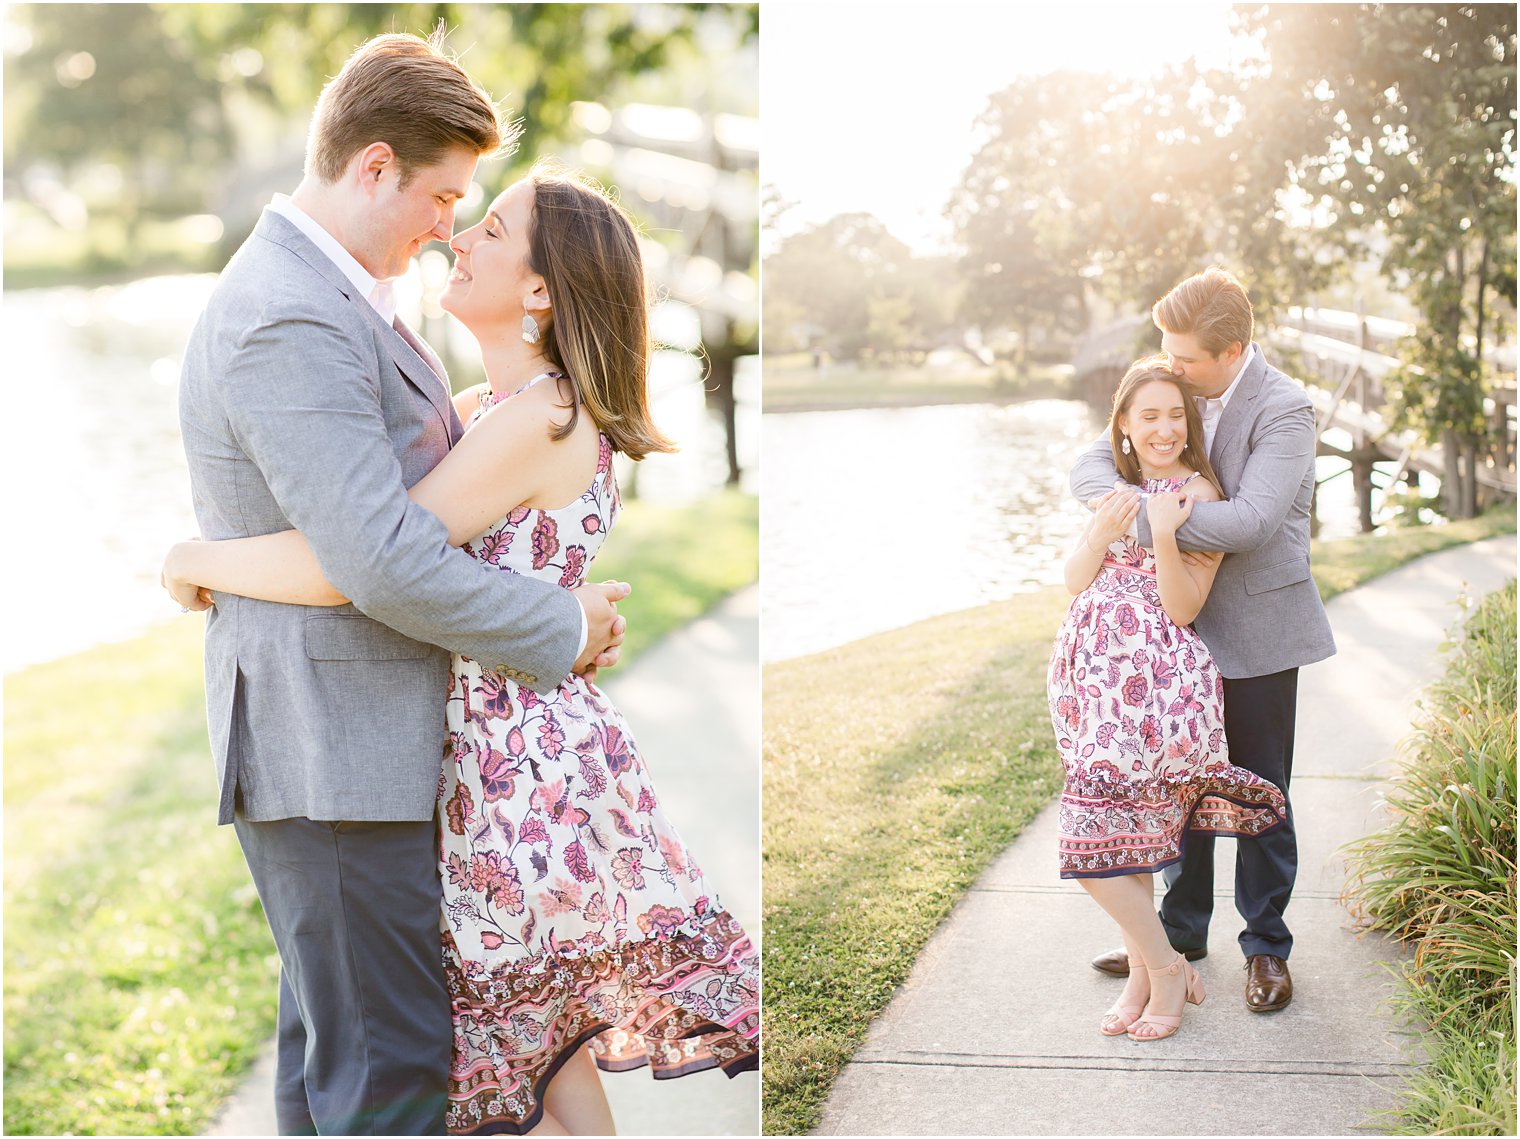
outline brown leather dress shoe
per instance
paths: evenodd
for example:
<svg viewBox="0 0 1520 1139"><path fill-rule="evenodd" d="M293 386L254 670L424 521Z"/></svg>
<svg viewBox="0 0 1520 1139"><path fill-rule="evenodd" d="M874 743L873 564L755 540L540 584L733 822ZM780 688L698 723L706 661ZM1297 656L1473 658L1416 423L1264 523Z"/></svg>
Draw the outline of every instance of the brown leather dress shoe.
<svg viewBox="0 0 1520 1139"><path fill-rule="evenodd" d="M1091 961L1092 967L1101 972L1118 977L1127 977L1129 973L1129 962L1126 949L1121 948L1100 955ZM1208 956L1206 947L1181 951L1186 961L1193 962Z"/></svg>
<svg viewBox="0 0 1520 1139"><path fill-rule="evenodd" d="M1253 955L1248 958L1245 965L1248 974L1245 989L1245 1001L1247 1008L1254 1012L1273 1012L1284 1008L1291 1002L1293 994L1291 977L1285 960L1271 955Z"/></svg>

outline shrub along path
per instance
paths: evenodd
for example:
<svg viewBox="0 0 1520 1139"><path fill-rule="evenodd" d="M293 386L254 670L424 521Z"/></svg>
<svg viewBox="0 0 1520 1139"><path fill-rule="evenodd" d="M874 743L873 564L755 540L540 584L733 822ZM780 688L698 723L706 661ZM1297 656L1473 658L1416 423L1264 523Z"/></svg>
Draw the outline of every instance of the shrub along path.
<svg viewBox="0 0 1520 1139"><path fill-rule="evenodd" d="M1398 742L1408 731L1418 690L1440 673L1439 645L1459 614L1454 602L1464 589L1476 600L1515 574L1516 538L1510 534L1431 555L1334 599L1328 607L1340 652L1301 672L1293 794L1299 839L1299 875L1292 907L1294 1004L1275 1015L1247 1011L1233 900L1233 843L1217 843L1216 904L1208 958L1199 963L1210 999L1187 1010L1179 1035L1153 1044L1101 1037L1098 1017L1118 993L1118 982L1087 967L1091 956L1118 943L1113 925L1075 884L1055 877L1055 806L1044 810L977 882L936 934L833 1088L818 1134L1350 1134L1387 1106L1418 1056L1414 1040L1391 1021L1385 1005L1394 983L1379 963L1398 957L1398 946L1375 935L1357 936L1339 900L1346 872L1338 847L1379 826L1378 784L1391 773Z"/></svg>

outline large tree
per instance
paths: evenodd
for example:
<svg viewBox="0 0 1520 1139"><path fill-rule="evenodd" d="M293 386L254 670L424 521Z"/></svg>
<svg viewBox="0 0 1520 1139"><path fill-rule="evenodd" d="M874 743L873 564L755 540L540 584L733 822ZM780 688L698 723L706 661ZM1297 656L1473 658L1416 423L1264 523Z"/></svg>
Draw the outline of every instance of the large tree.
<svg viewBox="0 0 1520 1139"><path fill-rule="evenodd" d="M161 13L145 4L17 5L7 18L16 22L24 48L7 58L5 70L5 161L8 179L47 172L43 185L67 184L87 166L115 167L120 180L110 207L130 228L143 213L183 214L200 211L206 175L231 155L235 138L224 109L216 61L200 56L179 38L165 35Z"/></svg>
<svg viewBox="0 0 1520 1139"><path fill-rule="evenodd" d="M1215 261L1231 266L1262 296L1291 296L1322 281L1329 269L1305 252L1312 235L1288 225L1288 210L1278 196L1286 170L1278 117L1265 108L1253 111L1240 76L1198 70L1190 61L1135 80L1072 71L1023 78L992 96L978 124L983 135L948 208L962 252L966 318L986 328L1014 328L1027 341L1033 328L1078 333L1087 330L1089 303L1098 296L1123 309L1143 309L1183 277Z"/></svg>
<svg viewBox="0 0 1520 1139"><path fill-rule="evenodd" d="M962 319L990 334L1003 329L1017 334L1020 356L1025 354L1034 330L1080 332L1087 324L1084 272L1091 263L1092 176L1102 146L1093 109L1103 105L1111 88L1101 76L1064 72L1025 79L992 96L977 125L982 139L952 197L948 211L961 252L960 267L965 286L961 309Z"/></svg>
<svg viewBox="0 0 1520 1139"><path fill-rule="evenodd" d="M1423 313L1419 333L1402 349L1403 367L1389 378L1399 416L1445 452L1447 513L1469 517L1479 506L1478 470L1481 452L1491 440L1483 404L1495 377L1489 350L1512 324L1515 302L1515 9L1509 5L1363 5L1269 5L1250 11L1243 23L1259 35L1270 59L1270 81L1279 96L1311 111L1301 145L1291 157L1292 177L1335 223L1335 231L1346 245L1381 248L1383 268L1402 285Z"/></svg>
<svg viewBox="0 0 1520 1139"><path fill-rule="evenodd" d="M944 311L936 303L936 281L932 264L916 261L908 247L871 214L843 214L787 237L764 262L766 337L772 351L805 349L825 352L838 359L854 360L866 355L890 358L921 353L943 328Z"/></svg>

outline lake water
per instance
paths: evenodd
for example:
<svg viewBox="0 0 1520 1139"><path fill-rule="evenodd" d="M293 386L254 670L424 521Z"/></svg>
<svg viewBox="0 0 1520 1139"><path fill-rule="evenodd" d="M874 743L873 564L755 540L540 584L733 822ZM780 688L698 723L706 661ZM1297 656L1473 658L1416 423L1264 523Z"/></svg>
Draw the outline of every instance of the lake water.
<svg viewBox="0 0 1520 1139"><path fill-rule="evenodd" d="M1070 465L1103 429L1103 422L1085 402L1046 400L1025 403L765 414L762 429L766 463L762 484L762 661L805 655L913 622L1060 583L1067 555L1086 518L1066 487ZM1320 491L1321 537L1334 538L1357 532L1357 517L1349 477L1325 482ZM1320 459L1318 476L1322 479L1346 465L1337 459Z"/></svg>
<svg viewBox="0 0 1520 1139"><path fill-rule="evenodd" d="M157 584L159 568L168 545L197 533L177 419L177 385L183 346L216 278L208 274L144 279L120 286L55 288L5 293L0 319L9 357L5 375L4 453L6 556L2 565L0 673L136 635L158 620L183 619ZM661 354L651 379L655 420L683 447L679 454L650 456L638 471L638 494L653 501L689 501L720 486L726 474L721 427L705 406L696 361L682 353ZM759 447L758 370L752 358L742 362L737 379L739 460L754 491Z"/></svg>

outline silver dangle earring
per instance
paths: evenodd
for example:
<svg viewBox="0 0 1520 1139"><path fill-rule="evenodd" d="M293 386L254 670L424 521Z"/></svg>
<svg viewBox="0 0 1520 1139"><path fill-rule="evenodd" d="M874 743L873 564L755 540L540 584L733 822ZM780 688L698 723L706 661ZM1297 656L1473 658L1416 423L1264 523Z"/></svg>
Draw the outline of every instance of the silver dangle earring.
<svg viewBox="0 0 1520 1139"><path fill-rule="evenodd" d="M539 326L535 318L530 313L524 313L522 320L522 339L530 345L539 343L540 338Z"/></svg>
<svg viewBox="0 0 1520 1139"><path fill-rule="evenodd" d="M1121 449L1124 454L1128 455L1131 451L1130 441L1127 435L1123 435L1122 440Z"/></svg>

